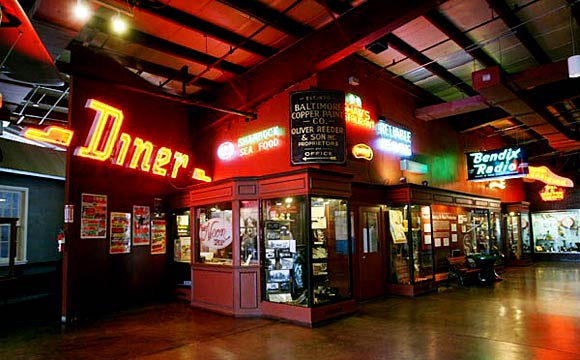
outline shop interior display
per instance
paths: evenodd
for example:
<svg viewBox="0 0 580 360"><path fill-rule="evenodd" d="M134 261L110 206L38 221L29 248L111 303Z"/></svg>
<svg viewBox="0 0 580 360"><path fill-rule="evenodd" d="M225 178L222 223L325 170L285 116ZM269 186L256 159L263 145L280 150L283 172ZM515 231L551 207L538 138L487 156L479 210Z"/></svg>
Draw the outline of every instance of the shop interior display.
<svg viewBox="0 0 580 360"><path fill-rule="evenodd" d="M198 233L197 246L198 252L197 261L202 263L218 265L232 265L232 240L232 211L230 201L202 208L196 209L196 217Z"/></svg>
<svg viewBox="0 0 580 360"><path fill-rule="evenodd" d="M580 220L580 210L575 210L544 212L532 213L532 223L534 235L534 252L539 253L561 253L580 252L579 222Z"/></svg>
<svg viewBox="0 0 580 360"><path fill-rule="evenodd" d="M339 275L332 278L333 267L329 260L332 254L339 274L348 274L348 269L340 269L341 266L348 266L347 226L346 203L336 200L315 199L311 201L310 216L311 220L308 234L304 234L302 230L305 225L302 210L305 206L303 197L294 197L285 199L265 200L263 209L265 218L263 231L264 235L264 300L300 306L311 306L339 299L350 295L350 286L347 280L341 279Z"/></svg>
<svg viewBox="0 0 580 360"><path fill-rule="evenodd" d="M240 265L253 265L258 264L258 222L259 216L258 201L254 200L248 201L240 201Z"/></svg>
<svg viewBox="0 0 580 360"><path fill-rule="evenodd" d="M175 215L176 236L174 239L174 261L179 262L189 263L191 260L191 244L189 211Z"/></svg>

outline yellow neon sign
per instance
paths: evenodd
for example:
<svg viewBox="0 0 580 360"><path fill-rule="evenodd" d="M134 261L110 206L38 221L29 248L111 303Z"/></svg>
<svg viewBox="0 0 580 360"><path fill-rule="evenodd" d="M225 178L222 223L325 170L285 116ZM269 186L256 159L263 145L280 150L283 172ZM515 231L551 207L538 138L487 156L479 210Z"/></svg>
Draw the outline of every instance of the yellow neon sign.
<svg viewBox="0 0 580 360"><path fill-rule="evenodd" d="M182 170L187 171L189 162L189 155L164 147L158 147L151 142L137 137L133 138L128 134L120 132L124 117L123 112L119 109L93 99L89 99L85 107L95 110L95 114L92 125L83 146L79 146L74 152L75 156L101 161L110 160L114 165L127 167L160 176L169 176L176 179ZM32 139L69 147L74 131L56 126L51 126L42 131L30 128L23 133L25 137ZM191 178L211 183L211 177L207 176L204 169L193 168Z"/></svg>
<svg viewBox="0 0 580 360"><path fill-rule="evenodd" d="M361 143L361 144L354 145L352 151L353 156L358 159L364 159L370 161L373 159L374 154L372 148L366 144Z"/></svg>
<svg viewBox="0 0 580 360"><path fill-rule="evenodd" d="M526 180L538 180L550 185L562 187L574 187L574 183L571 179L554 174L550 169L545 166L538 166L540 167L532 166L528 166L529 173L523 178Z"/></svg>
<svg viewBox="0 0 580 360"><path fill-rule="evenodd" d="M539 193L540 196L543 201L556 201L563 200L565 195L565 190L556 186L550 185L546 185Z"/></svg>
<svg viewBox="0 0 580 360"><path fill-rule="evenodd" d="M33 140L68 147L72 139L73 135L73 131L68 129L56 126L48 126L43 130L32 128L28 128L23 132L23 137Z"/></svg>

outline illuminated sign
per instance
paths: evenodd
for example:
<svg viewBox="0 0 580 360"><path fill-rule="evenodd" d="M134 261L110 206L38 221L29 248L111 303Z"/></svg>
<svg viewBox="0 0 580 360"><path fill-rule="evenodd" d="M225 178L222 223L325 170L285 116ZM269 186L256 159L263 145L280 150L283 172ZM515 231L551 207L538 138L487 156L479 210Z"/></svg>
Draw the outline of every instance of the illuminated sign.
<svg viewBox="0 0 580 360"><path fill-rule="evenodd" d="M428 172L428 165L426 164L421 163L405 159L401 160L400 161L400 170L404 170L410 172L410 173L423 174L427 174Z"/></svg>
<svg viewBox="0 0 580 360"><path fill-rule="evenodd" d="M490 181L488 185L490 189L500 189L502 190L506 188L505 180L501 179L503 180L496 180Z"/></svg>
<svg viewBox="0 0 580 360"><path fill-rule="evenodd" d="M379 137L377 144L379 148L387 152L390 152L405 156L412 156L412 150L411 146L412 140L410 131L388 124L380 120L376 125L376 132Z"/></svg>
<svg viewBox="0 0 580 360"><path fill-rule="evenodd" d="M371 119L370 112L362 108L362 102L361 98L351 93L348 93L345 98L345 119L347 124L351 124L357 126L369 129L373 129L375 126L375 121Z"/></svg>
<svg viewBox="0 0 580 360"><path fill-rule="evenodd" d="M519 147L505 148L481 152L472 152L466 154L468 176L468 180L473 181L482 181L497 178L513 178L526 176L528 165L524 149Z"/></svg>
<svg viewBox="0 0 580 360"><path fill-rule="evenodd" d="M370 161L373 159L374 154L372 149L370 146L360 143L362 144L358 144L353 147L352 152L353 156L358 159L364 159Z"/></svg>
<svg viewBox="0 0 580 360"><path fill-rule="evenodd" d="M128 133L119 133L125 116L121 110L94 99L89 99L85 106L95 111L93 122L83 146L77 147L73 153L77 156L100 161L111 160L112 164L119 166L124 166L160 176L169 176L176 179L181 171L189 169L189 155L164 147L156 147L152 142L144 140L138 137L132 138ZM24 135L42 137L44 141L55 143L56 139L61 139L62 144L69 145L73 135L71 130L52 126L47 128L43 132L26 130ZM206 175L204 170L196 168L192 172L192 178L210 183L211 178Z"/></svg>
<svg viewBox="0 0 580 360"><path fill-rule="evenodd" d="M280 146L280 139L278 139L284 135L284 131L280 126L276 126L263 130L238 138L237 145L239 156L242 157L268 150L276 148ZM229 141L219 144L217 151L218 158L222 160L232 160L236 155L236 145Z"/></svg>
<svg viewBox="0 0 580 360"><path fill-rule="evenodd" d="M246 136L240 137L237 142L240 156L241 157L253 154L253 153L271 149L279 146L280 142L278 138L283 136L284 132L279 126L275 126Z"/></svg>
<svg viewBox="0 0 580 360"><path fill-rule="evenodd" d="M562 187L574 187L574 183L571 179L556 175L550 169L545 166L538 166L540 167L532 166L528 166L529 171L523 180L538 180L543 182L548 185L552 185Z"/></svg>
<svg viewBox="0 0 580 360"><path fill-rule="evenodd" d="M63 128L56 126L48 126L43 130L32 128L28 128L23 132L23 137L33 140L39 141L52 144L68 147L72 139L73 135L73 131L68 129Z"/></svg>
<svg viewBox="0 0 580 360"><path fill-rule="evenodd" d="M565 190L556 186L550 185L546 185L539 193L540 196L543 201L556 201L563 200L565 195Z"/></svg>

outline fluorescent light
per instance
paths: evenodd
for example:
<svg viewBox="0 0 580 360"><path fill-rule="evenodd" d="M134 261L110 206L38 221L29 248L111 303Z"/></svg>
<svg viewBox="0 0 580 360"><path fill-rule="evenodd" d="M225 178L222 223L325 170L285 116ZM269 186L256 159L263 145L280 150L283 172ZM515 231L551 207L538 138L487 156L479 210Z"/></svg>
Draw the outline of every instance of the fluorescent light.
<svg viewBox="0 0 580 360"><path fill-rule="evenodd" d="M580 77L580 55L572 55L574 56L570 56L567 60L569 77L572 78L576 78Z"/></svg>

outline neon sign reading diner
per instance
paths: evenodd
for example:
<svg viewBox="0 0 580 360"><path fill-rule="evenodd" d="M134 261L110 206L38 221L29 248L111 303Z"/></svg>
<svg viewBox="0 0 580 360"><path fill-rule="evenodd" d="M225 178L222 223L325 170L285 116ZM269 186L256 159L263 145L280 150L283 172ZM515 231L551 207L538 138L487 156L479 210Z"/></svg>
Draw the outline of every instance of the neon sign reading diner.
<svg viewBox="0 0 580 360"><path fill-rule="evenodd" d="M94 99L89 99L85 106L96 111L91 128L83 145L76 148L74 154L81 157L101 161L111 160L114 165L127 167L161 176L169 176L174 179L182 172L188 170L189 156L178 151L174 151L166 147L157 147L151 142L137 137L133 138L128 134L120 131L125 116L121 110ZM72 136L71 130L52 126L43 132L27 130L23 135L51 143L62 143L63 134L67 134L67 146ZM196 167L192 172L192 178L210 183L211 178L205 175L205 171ZM131 149L132 155L128 156Z"/></svg>

